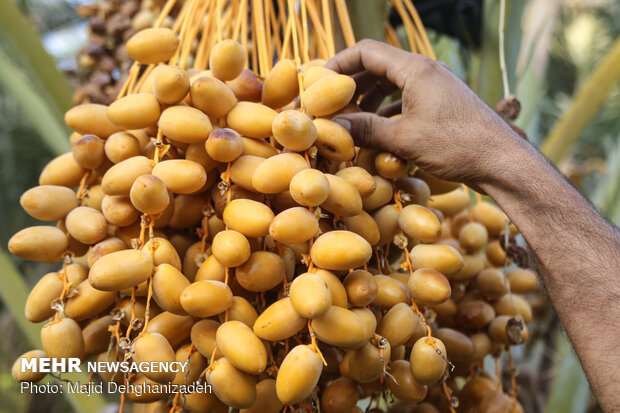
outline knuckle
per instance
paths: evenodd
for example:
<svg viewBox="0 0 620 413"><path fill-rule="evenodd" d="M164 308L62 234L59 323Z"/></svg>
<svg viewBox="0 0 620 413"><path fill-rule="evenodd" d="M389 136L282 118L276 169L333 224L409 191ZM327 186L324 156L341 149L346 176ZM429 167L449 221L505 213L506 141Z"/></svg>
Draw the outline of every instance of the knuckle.
<svg viewBox="0 0 620 413"><path fill-rule="evenodd" d="M366 146L372 145L373 118L369 117L364 121L359 122L358 138L360 141L360 143Z"/></svg>
<svg viewBox="0 0 620 413"><path fill-rule="evenodd" d="M357 45L360 47L371 47L376 46L379 42L373 39L366 38L357 42Z"/></svg>

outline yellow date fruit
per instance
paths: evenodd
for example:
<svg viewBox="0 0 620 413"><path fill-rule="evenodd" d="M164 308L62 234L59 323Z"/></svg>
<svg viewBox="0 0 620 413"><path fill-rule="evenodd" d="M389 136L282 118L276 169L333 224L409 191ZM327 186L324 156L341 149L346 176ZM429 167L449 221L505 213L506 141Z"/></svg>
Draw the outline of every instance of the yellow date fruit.
<svg viewBox="0 0 620 413"><path fill-rule="evenodd" d="M102 212L89 207L78 207L71 211L67 216L65 220L65 225L67 230L72 237L83 244L92 245L102 240L107 236L108 224Z"/></svg>
<svg viewBox="0 0 620 413"><path fill-rule="evenodd" d="M296 110L286 110L279 113L273 120L272 129L273 135L277 142L285 148L295 152L301 152L310 148L317 139L318 133L316 126L308 116L301 112Z"/></svg>
<svg viewBox="0 0 620 413"><path fill-rule="evenodd" d="M164 66L166 65L160 67L153 79L153 85L152 92L159 102L168 105L172 105L182 100L187 94L190 88L190 84L188 75L182 68L175 66Z"/></svg>
<svg viewBox="0 0 620 413"><path fill-rule="evenodd" d="M205 76L199 78L192 82L190 92L191 101L193 106L200 110L209 116L217 119L224 118L237 103L237 98L232 90L227 84L220 80L212 77Z"/></svg>
<svg viewBox="0 0 620 413"><path fill-rule="evenodd" d="M394 348L406 343L416 331L417 327L422 326L419 316L411 309L407 303L398 303L391 308L383 317L379 326L377 333L389 341L390 345Z"/></svg>
<svg viewBox="0 0 620 413"><path fill-rule="evenodd" d="M308 164L302 155L294 153L282 153L264 160L255 170L252 176L252 185L259 192L267 194L273 194L285 191L288 189L292 179L298 172L309 168Z"/></svg>
<svg viewBox="0 0 620 413"><path fill-rule="evenodd" d="M95 169L99 167L104 163L105 159L104 141L94 135L84 135L72 145L72 152L75 160L83 169Z"/></svg>
<svg viewBox="0 0 620 413"><path fill-rule="evenodd" d="M233 296L229 287L224 283L217 281L204 280L206 281L197 281L187 286L180 295L180 304L187 313L196 317L209 317L223 312L232 306L233 300Z"/></svg>
<svg viewBox="0 0 620 413"><path fill-rule="evenodd" d="M231 181L248 191L259 192L254 186L252 179L255 172L260 165L264 162L265 158L251 155L242 155L233 162L230 169L230 175Z"/></svg>
<svg viewBox="0 0 620 413"><path fill-rule="evenodd" d="M92 134L102 139L106 139L111 135L122 130L122 128L115 124L108 118L107 113L108 106L91 103L86 103L75 106L65 113L65 121L72 130L83 135L88 134Z"/></svg>
<svg viewBox="0 0 620 413"><path fill-rule="evenodd" d="M267 363L267 354L265 346L261 340L255 334L250 327L239 321L229 321L220 325L216 333L216 344L228 361L229 361L237 368L242 371L256 376L265 370Z"/></svg>
<svg viewBox="0 0 620 413"><path fill-rule="evenodd" d="M244 144L240 135L234 130L227 128L221 128L213 131L209 136L205 144L206 151L209 156L216 161L221 162L232 162L244 153Z"/></svg>
<svg viewBox="0 0 620 413"><path fill-rule="evenodd" d="M312 206L312 207L320 205L327 200L330 192L330 184L325 174L315 169L304 169L294 175L290 182L289 189L291 197L299 204L305 206Z"/></svg>
<svg viewBox="0 0 620 413"><path fill-rule="evenodd" d="M389 152L380 152L375 159L375 168L382 177L395 180L406 176L409 168L409 165L407 161Z"/></svg>
<svg viewBox="0 0 620 413"><path fill-rule="evenodd" d="M157 164L152 171L152 175L157 177L162 180L168 189L172 192L180 194L191 194L201 189L205 184L207 180L207 174L201 165L193 161L176 159L174 160L165 160Z"/></svg>
<svg viewBox="0 0 620 413"><path fill-rule="evenodd" d="M488 233L486 227L477 222L470 222L462 226L458 236L459 244L465 251L473 253L482 249L488 243Z"/></svg>
<svg viewBox="0 0 620 413"><path fill-rule="evenodd" d="M411 295L415 298L416 302L422 305L436 305L444 302L451 296L451 287L448 279L441 272L427 268L422 268L413 272L408 281L408 289Z"/></svg>
<svg viewBox="0 0 620 413"><path fill-rule="evenodd" d="M194 323L192 316L178 315L168 312L162 312L150 320L146 330L150 333L158 333L162 335L167 339L171 346L175 347L190 337L190 332Z"/></svg>
<svg viewBox="0 0 620 413"><path fill-rule="evenodd" d="M70 318L65 318L58 321L54 321L44 326L41 330L41 340L44 351L48 357L55 358L69 358L73 357L82 359L85 354L85 345L81 330L77 322Z"/></svg>
<svg viewBox="0 0 620 413"><path fill-rule="evenodd" d="M265 309L259 316L254 324L253 330L257 336L265 340L272 341L276 341L283 340L297 334L300 330L306 326L306 319L299 315L292 306L290 298L287 297L275 302Z"/></svg>
<svg viewBox="0 0 620 413"><path fill-rule="evenodd" d="M365 307L374 301L378 293L378 285L372 274L364 270L357 270L349 273L344 279L343 283L347 293L348 300L354 307Z"/></svg>
<svg viewBox="0 0 620 413"><path fill-rule="evenodd" d="M247 237L253 238L265 236L269 233L270 225L274 219L274 215L270 208L263 203L248 199L236 199L229 203L224 210L223 215L223 219L227 226L232 229L240 232Z"/></svg>
<svg viewBox="0 0 620 413"><path fill-rule="evenodd" d="M288 405L297 403L309 396L312 392L317 384L323 368L323 362L318 354L305 345L297 345L287 354L279 368L276 380L276 387L277 395L281 402Z"/></svg>
<svg viewBox="0 0 620 413"><path fill-rule="evenodd" d="M207 381L212 387L213 392L222 402L229 406L237 409L248 408L253 405L257 397L256 386L256 378L237 369L227 358L223 357L215 361L206 371L205 377Z"/></svg>
<svg viewBox="0 0 620 413"><path fill-rule="evenodd" d="M393 187L390 181L385 179L380 176L374 176L375 183L376 187L374 191L369 195L362 197L363 204L363 208L368 211L372 211L377 209L383 206L392 201L393 197Z"/></svg>
<svg viewBox="0 0 620 413"><path fill-rule="evenodd" d="M447 354L446 349L441 340L433 337L422 337L416 341L412 349L410 360L411 369L416 382L423 385L429 385L433 384L443 377L447 364L446 360Z"/></svg>
<svg viewBox="0 0 620 413"><path fill-rule="evenodd" d="M213 355L213 351L216 347L216 332L220 325L220 323L214 320L208 319L196 321L191 328L190 337L192 343L203 356L210 359ZM216 359L223 357L222 351L218 348L215 354Z"/></svg>
<svg viewBox="0 0 620 413"><path fill-rule="evenodd" d="M250 102L239 102L227 115L226 119L227 125L242 135L251 138L264 138L269 137L272 133L272 123L277 114L274 110L267 106L258 103Z"/></svg>
<svg viewBox="0 0 620 413"><path fill-rule="evenodd" d="M294 62L289 59L282 59L275 64L265 79L262 90L262 102L266 105L275 109L285 106L293 100L299 94L299 86L297 70Z"/></svg>
<svg viewBox="0 0 620 413"><path fill-rule="evenodd" d="M302 96L302 104L312 116L323 116L331 114L343 108L349 103L352 98L356 88L355 81L349 76L337 74L332 76L323 77L312 84L309 88L305 90Z"/></svg>
<svg viewBox="0 0 620 413"><path fill-rule="evenodd" d="M69 152L61 155L51 160L43 169L39 177L39 185L56 185L71 188L78 186L86 170L77 163L72 152Z"/></svg>
<svg viewBox="0 0 620 413"><path fill-rule="evenodd" d="M330 270L344 270L359 267L368 262L372 254L372 249L369 243L362 237L354 233L347 231L331 231L320 236L313 244L310 253L312 260L318 267Z"/></svg>
<svg viewBox="0 0 620 413"><path fill-rule="evenodd" d="M437 338L445 345L448 359L459 362L464 362L469 360L474 355L475 349L474 344L468 336L456 330L449 328L441 328L436 331Z"/></svg>
<svg viewBox="0 0 620 413"><path fill-rule="evenodd" d="M248 260L236 269L236 280L244 289L254 292L262 292L273 288L282 282L285 276L285 267L284 262L280 256L274 253L266 251L256 251L252 252Z"/></svg>
<svg viewBox="0 0 620 413"><path fill-rule="evenodd" d="M164 310L176 314L184 315L186 313L181 304L181 297L183 290L191 284L184 275L178 269L171 265L166 263L162 263L158 267L152 279L153 297L156 303Z"/></svg>
<svg viewBox="0 0 620 413"><path fill-rule="evenodd" d="M257 398L254 404L249 408L240 410L240 413L279 413L283 406L282 402L278 399L276 389L276 380L269 378L261 381L256 385Z"/></svg>
<svg viewBox="0 0 620 413"><path fill-rule="evenodd" d="M141 213L133 206L129 196L113 196L105 195L102 201L101 211L108 223L120 227L125 227L135 223Z"/></svg>
<svg viewBox="0 0 620 413"><path fill-rule="evenodd" d="M235 95L240 101L259 102L261 101L261 97L263 84L259 78L253 73L251 69L245 68L241 73L241 74L234 79L225 83L232 89Z"/></svg>
<svg viewBox="0 0 620 413"><path fill-rule="evenodd" d="M209 68L212 72L214 77L221 80L226 81L232 80L239 76L243 70L247 57L247 52L240 43L232 39L225 39L215 44L210 52L209 61Z"/></svg>
<svg viewBox="0 0 620 413"><path fill-rule="evenodd" d="M336 176L340 177L344 179L348 182L355 186L358 190L361 196L367 196L371 194L376 188L376 184L375 180L372 175L362 168L358 166L353 166L342 169L336 173Z"/></svg>
<svg viewBox="0 0 620 413"><path fill-rule="evenodd" d="M319 225L318 220L315 214L304 208L300 207L294 207L283 211L273 218L269 226L269 235L275 240L284 243L299 243L307 241L316 235L319 229Z"/></svg>
<svg viewBox="0 0 620 413"><path fill-rule="evenodd" d="M135 34L127 41L126 50L130 57L142 64L152 64L164 62L173 56L179 44L179 40L173 31L168 28L148 28L140 31Z"/></svg>
<svg viewBox="0 0 620 413"><path fill-rule="evenodd" d="M28 296L25 306L25 315L27 320L34 323L39 323L53 316L55 311L51 306L52 302L60 297L61 292L63 288L63 284L58 273L48 273L41 278L33 288Z"/></svg>
<svg viewBox="0 0 620 413"><path fill-rule="evenodd" d="M429 209L419 205L407 205L401 212L399 218L399 226L407 236L423 242L434 242L438 240L441 232L441 223L435 214Z"/></svg>
<svg viewBox="0 0 620 413"><path fill-rule="evenodd" d="M418 383L413 376L412 369L409 361L403 360L398 360L390 363L390 376L387 377L387 386L395 397L400 400L414 403L418 403L425 399L427 394L427 386Z"/></svg>
<svg viewBox="0 0 620 413"><path fill-rule="evenodd" d="M9 251L14 255L27 260L47 262L55 262L60 260L61 256L68 248L68 239L65 233L56 227L48 226L35 226L23 229L11 237L8 244Z"/></svg>
<svg viewBox="0 0 620 413"><path fill-rule="evenodd" d="M290 286L290 298L293 308L303 317L312 319L325 315L329 310L332 304L332 297L327 283L318 275L310 273L305 273L295 278Z"/></svg>
<svg viewBox="0 0 620 413"><path fill-rule="evenodd" d="M453 216L468 207L470 203L469 195L460 188L459 188L449 192L437 195L432 195L428 202L428 207L439 210L446 216Z"/></svg>
<svg viewBox="0 0 620 413"><path fill-rule="evenodd" d="M449 277L450 276L458 273L464 267L464 262L460 253L454 248L448 245L436 244L431 245L419 244L414 247L411 251L411 257L412 263L415 269L428 268L436 270Z"/></svg>
<svg viewBox="0 0 620 413"><path fill-rule="evenodd" d="M208 116L198 109L187 106L172 106L165 109L161 115L158 123L162 133L169 138L175 141L189 144L199 142L204 142L213 130L211 122Z"/></svg>
<svg viewBox="0 0 620 413"><path fill-rule="evenodd" d="M106 113L109 119L115 124L124 129L139 129L148 127L156 124L161 114L159 102L153 94L147 93L139 93L126 96L112 103L108 108Z"/></svg>
<svg viewBox="0 0 620 413"><path fill-rule="evenodd" d="M362 211L358 214L350 217L343 217L342 220L347 230L354 232L366 239L371 246L375 246L380 240L380 233L379 228L375 220L366 211Z"/></svg>
<svg viewBox="0 0 620 413"><path fill-rule="evenodd" d="M233 230L227 230L217 233L215 236L212 243L212 253L218 261L221 264L226 267L236 267L241 265L249 259L251 251L249 242L243 234Z"/></svg>
<svg viewBox="0 0 620 413"><path fill-rule="evenodd" d="M403 283L394 277L382 275L376 275L374 278L378 286L378 292L373 304L385 309L391 308L399 303L409 303L409 298L407 289Z"/></svg>
<svg viewBox="0 0 620 413"><path fill-rule="evenodd" d="M344 179L335 175L325 174L325 176L329 183L330 189L328 197L321 205L322 208L337 215L344 217L350 217L361 213L363 207L362 198L355 186L354 186Z"/></svg>
<svg viewBox="0 0 620 413"><path fill-rule="evenodd" d="M336 161L348 161L354 158L355 152L353 139L348 131L344 127L333 121L326 119L318 118L313 121L317 131L317 135L315 144L320 155L328 159Z"/></svg>
<svg viewBox="0 0 620 413"><path fill-rule="evenodd" d="M353 348L362 345L367 339L366 332L366 325L354 312L342 307L332 306L327 313L323 316L312 320L312 326L318 339L333 346L348 348Z"/></svg>
<svg viewBox="0 0 620 413"><path fill-rule="evenodd" d="M252 329L258 316L258 314L256 310L249 301L244 298L240 296L233 296L233 305L229 308L227 313L229 321L240 321ZM221 313L218 317L221 322L225 322L226 314Z"/></svg>
<svg viewBox="0 0 620 413"><path fill-rule="evenodd" d="M43 379L47 374L46 372L33 371L27 370L22 372L22 359L30 360L48 357L43 350L31 350L21 355L14 363L11 370L12 377L19 382L30 382L35 383Z"/></svg>
<svg viewBox="0 0 620 413"><path fill-rule="evenodd" d="M136 179L142 175L151 173L152 167L149 159L143 156L136 156L120 162L111 167L103 176L101 184L103 190L106 195L129 195L133 184Z"/></svg>
<svg viewBox="0 0 620 413"><path fill-rule="evenodd" d="M74 291L69 299L65 302L64 312L66 316L78 321L94 317L104 311L114 303L116 299L116 293L112 291L101 291L96 289L90 284L88 280L84 280L80 284L76 286Z"/></svg>
<svg viewBox="0 0 620 413"><path fill-rule="evenodd" d="M130 190L130 199L134 207L141 212L146 214L155 215L161 214L168 206L170 202L170 197L166 185L163 180L152 174L144 174L135 179Z"/></svg>
<svg viewBox="0 0 620 413"><path fill-rule="evenodd" d="M28 190L20 197L20 204L29 215L39 220L46 221L55 221L63 219L70 211L78 206L78 200L75 193L67 187L54 185L41 185Z"/></svg>
<svg viewBox="0 0 620 413"><path fill-rule="evenodd" d="M506 225L507 218L505 214L498 208L492 204L487 202L480 202L472 207L472 214L475 220L485 226L490 236L495 237L499 236L500 233L506 229L507 223Z"/></svg>
<svg viewBox="0 0 620 413"><path fill-rule="evenodd" d="M536 291L538 287L538 278L534 272L528 269L516 268L509 271L506 276L510 286L511 292L519 294L527 294Z"/></svg>
<svg viewBox="0 0 620 413"><path fill-rule="evenodd" d="M149 362L173 363L176 359L174 351L169 343L163 335L156 333L145 333L135 339L132 346L134 352L133 357L136 363ZM144 375L148 378L158 383L169 383L175 378L175 372L171 371L145 371Z"/></svg>
<svg viewBox="0 0 620 413"><path fill-rule="evenodd" d="M153 263L148 255L142 251L138 250L124 250L110 253L99 258L92 266L89 273L89 280L92 286L99 290L108 291L117 291L136 286L145 281L149 278L153 270Z"/></svg>

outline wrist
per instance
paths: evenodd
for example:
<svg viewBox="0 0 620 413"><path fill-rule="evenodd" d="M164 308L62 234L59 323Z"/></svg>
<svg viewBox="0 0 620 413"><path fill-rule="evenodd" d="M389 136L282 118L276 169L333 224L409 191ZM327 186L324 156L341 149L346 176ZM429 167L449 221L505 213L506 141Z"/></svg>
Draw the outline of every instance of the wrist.
<svg viewBox="0 0 620 413"><path fill-rule="evenodd" d="M485 146L477 181L474 183L493 198L500 197L504 194L513 194L523 189L524 181L535 178L545 166L549 166L542 155L528 142L511 129L510 126L501 121L502 124L494 128L485 128L487 135L484 140Z"/></svg>

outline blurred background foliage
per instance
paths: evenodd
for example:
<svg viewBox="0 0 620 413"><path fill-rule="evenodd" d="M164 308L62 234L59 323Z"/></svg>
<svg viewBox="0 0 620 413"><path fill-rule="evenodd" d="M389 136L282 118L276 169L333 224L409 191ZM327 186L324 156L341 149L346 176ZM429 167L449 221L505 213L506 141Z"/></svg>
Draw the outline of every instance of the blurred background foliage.
<svg viewBox="0 0 620 413"><path fill-rule="evenodd" d="M0 234L0 269L2 276L0 320L0 412L42 412L93 411L101 405L101 400L66 400L61 397L23 396L10 376L11 363L20 353L37 346L36 330L26 326L19 303L24 303L27 290L51 267L8 258L5 246L12 233L35 222L20 209L19 196L27 189L36 185L39 173L49 159L67 149L69 132L63 122L64 111L70 106L75 80L71 86L62 73L75 73L77 65L76 55L88 42L88 23L75 12L76 6L93 4L88 0L0 0L0 135L0 223L4 229ZM515 124L526 131L531 142L540 146L565 116L584 116L584 106L594 115L584 117L585 129L574 131L575 142L560 135L561 158L555 160L559 168L615 223L620 221L620 74L620 52L610 53L612 49L620 50L620 3L616 0L507 0L505 43L510 91L520 99L523 109ZM424 21L439 59L445 62L493 107L503 96L498 49L499 0L419 0L414 2ZM537 323L537 335L531 343L514 351L520 367L520 397L526 412L600 412L591 397L584 376L553 312L549 310ZM399 23L387 0L348 0L357 37L383 38L382 22L388 19L400 35ZM601 97L601 106L587 99L576 107L575 96L585 88ZM609 69L604 74L606 83L588 81L606 59Z"/></svg>

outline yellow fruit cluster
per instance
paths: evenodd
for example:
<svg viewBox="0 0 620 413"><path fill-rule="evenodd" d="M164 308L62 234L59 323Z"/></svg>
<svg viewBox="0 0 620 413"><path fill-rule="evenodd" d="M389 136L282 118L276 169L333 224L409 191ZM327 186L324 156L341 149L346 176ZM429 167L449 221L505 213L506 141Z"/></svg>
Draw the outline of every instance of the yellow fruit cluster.
<svg viewBox="0 0 620 413"><path fill-rule="evenodd" d="M209 70L170 64L184 44L170 28L154 27L138 31L126 44L127 52L144 70L132 74L121 97L108 106L86 103L66 113L66 122L73 130L72 151L51 161L41 173L39 185L23 194L20 204L34 218L59 224L26 228L9 240L10 252L23 259L64 263L60 271L45 275L33 289L26 304L26 317L34 323L52 319L41 331L43 347L21 357L77 357L83 360L189 361L188 373L101 374L101 379L120 383L179 384L204 381L212 386L213 394L126 393L122 397L157 408L204 412L228 411L229 407L245 412L278 412L290 405L295 411L358 412L357 402L389 391L398 401L394 409L418 406L416 412L456 411L454 399L460 399L458 412L518 411L516 400L498 391L497 380L479 368L484 357L525 341L533 310L526 295L538 289L536 275L527 269L503 269L508 262L499 238L517 231L497 207L481 200L471 204L469 189L434 178L394 154L358 148L348 131L331 119L338 114L357 111L354 80L324 67L325 60L280 59L263 79L247 67L248 51L235 39L218 40L208 54ZM43 375L19 372L19 359L12 373L19 381L39 381Z"/></svg>

